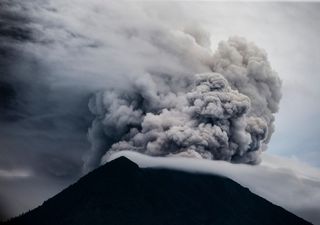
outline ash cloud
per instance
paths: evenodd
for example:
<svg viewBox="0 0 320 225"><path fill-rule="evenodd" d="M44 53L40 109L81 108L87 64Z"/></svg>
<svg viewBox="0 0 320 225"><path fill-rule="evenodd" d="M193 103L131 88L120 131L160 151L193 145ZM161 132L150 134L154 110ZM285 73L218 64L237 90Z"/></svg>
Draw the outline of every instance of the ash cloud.
<svg viewBox="0 0 320 225"><path fill-rule="evenodd" d="M110 153L126 149L157 156L175 155L224 160L239 163L257 164L261 151L265 150L274 129L273 123L281 95L281 82L269 64L266 52L242 38L234 37L222 42L214 52L210 47L211 34L190 18L175 3L171 5L174 10L168 10L168 5L141 3L106 3L96 0L88 2L83 0L57 1L33 1L25 2L15 1L3 1L1 10L2 16L0 26L1 50L5 53L0 60L5 76L0 76L1 122L2 128L0 142L7 157L1 169L8 169L17 165L36 171L47 171L45 176L78 176L82 167L87 171L99 166L103 157L107 159ZM21 156L24 148L29 154L27 161Z"/></svg>
<svg viewBox="0 0 320 225"><path fill-rule="evenodd" d="M239 163L256 164L260 162L260 153L265 150L273 131L274 113L278 111L278 106L281 96L281 83L276 73L271 69L265 52L242 38L234 37L220 44L218 49L211 59L210 72L186 76L171 75L184 82L176 82L189 85L178 87L172 86L165 80L161 82L157 81L154 75L148 74L148 85L140 85L138 80L133 87L132 92L122 92L106 91L98 93L90 102L89 106L91 111L96 117L89 132L89 137L93 145L94 158L90 160L97 161L106 152L105 158L109 157L114 151L131 150L154 156L176 155L228 161Z"/></svg>

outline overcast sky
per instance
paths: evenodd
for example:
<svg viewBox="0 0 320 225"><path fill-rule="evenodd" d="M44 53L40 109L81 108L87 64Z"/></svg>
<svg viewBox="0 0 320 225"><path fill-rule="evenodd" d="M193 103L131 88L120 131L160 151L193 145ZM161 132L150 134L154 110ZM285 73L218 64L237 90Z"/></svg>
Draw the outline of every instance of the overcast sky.
<svg viewBox="0 0 320 225"><path fill-rule="evenodd" d="M320 107L319 103L320 93L320 42L320 3L272 3L172 2L134 3L126 6L119 4L106 4L98 0L89 3L83 0L73 0L66 3L62 1L41 1L35 0L24 3L8 0L0 3L0 162L0 209L2 213L11 216L35 206L76 180L83 172L83 167L91 148L87 132L94 117L88 107L89 100L95 92L104 89L133 89L128 83L135 82L136 74L142 71L157 71L162 70L166 73L191 73L203 70L202 61L209 53L196 45L190 45L191 41L178 32L173 37L164 35L168 28L176 29L186 25L201 27L200 32L210 39L212 52L215 52L220 41L226 41L231 35L243 37L265 50L272 67L278 74L282 82L282 96L279 111L275 116L275 131L268 146L267 154L272 155L281 155L285 161L268 158L269 165L281 164L280 168L287 168L296 174L304 167L299 161L320 168L320 120ZM319 173L312 171L305 176L310 176L305 190L311 190L319 196L315 189L319 183ZM313 220L320 209L312 205L313 209L301 214ZM201 63L192 64L188 55L195 56ZM295 170L283 161L297 162ZM252 187L255 181L238 180ZM205 38L199 41L204 45L209 43ZM269 172L259 168L264 173L269 177ZM138 88L144 88L144 79ZM308 182L317 176L315 183ZM270 179L270 183L276 182L277 178ZM138 36L127 42L126 38ZM124 30L126 37L121 36Z"/></svg>

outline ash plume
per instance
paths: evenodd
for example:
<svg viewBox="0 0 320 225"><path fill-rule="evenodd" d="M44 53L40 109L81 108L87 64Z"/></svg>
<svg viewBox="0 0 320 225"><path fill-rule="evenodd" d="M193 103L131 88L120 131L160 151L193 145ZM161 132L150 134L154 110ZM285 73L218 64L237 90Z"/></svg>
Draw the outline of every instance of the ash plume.
<svg viewBox="0 0 320 225"><path fill-rule="evenodd" d="M89 139L93 145L93 156L89 161L97 163L105 152L104 161L114 152L125 150L131 150L154 156L169 156L176 155L188 157L194 157L242 163L256 164L260 162L260 152L265 150L274 130L274 113L278 111L278 106L281 96L281 82L275 72L271 69L265 52L242 38L234 37L225 42L221 42L217 51L213 55L210 67L211 72L202 73L188 76L177 76L171 75L180 81L175 83L167 77L156 76L151 74L146 75L147 80L138 80L133 86L131 91L105 91L97 93L90 101L89 108L96 117L89 131Z"/></svg>
<svg viewBox="0 0 320 225"><path fill-rule="evenodd" d="M61 165L74 165L75 170L61 169L65 171L77 171L82 167L86 172L100 165L102 158L108 158L112 153L123 150L130 150L154 156L184 156L253 164L259 163L261 151L265 150L274 130L274 115L277 111L281 95L281 82L276 72L272 70L265 51L241 37L233 37L220 43L214 52L209 40L215 36L183 12L177 4L171 3L172 11L168 11L168 5L157 4L112 2L76 0L66 2L61 0L31 1L26 2L5 0L1 5L3 18L0 22L0 39L5 40L0 46L6 55L10 53L14 61L0 55L5 76L0 77L0 98L5 100L0 109L5 114L16 115L11 121L0 122L2 126L9 127L3 131L9 140L16 140L16 134L27 135L36 145L28 145L36 162L49 158L54 160L39 164L39 171L58 171ZM19 152L25 144L12 141L9 147ZM69 149L67 155L60 149ZM91 149L85 139L87 134ZM36 151L42 151L43 156Z"/></svg>

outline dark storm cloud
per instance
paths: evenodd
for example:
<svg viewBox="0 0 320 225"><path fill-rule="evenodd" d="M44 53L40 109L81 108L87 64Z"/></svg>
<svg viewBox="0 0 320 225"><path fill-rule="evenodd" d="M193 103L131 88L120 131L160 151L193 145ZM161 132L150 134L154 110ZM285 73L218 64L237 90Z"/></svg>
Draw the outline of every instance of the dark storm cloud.
<svg viewBox="0 0 320 225"><path fill-rule="evenodd" d="M0 121L1 169L22 168L29 168L44 176L74 176L78 174L81 166L81 157L77 157L80 150L86 148L86 132L90 119L90 115L86 105L90 94L88 93L82 94L81 91L70 91L66 88L62 87L53 90L48 79L50 72L41 59L31 54L26 46L30 45L41 45L37 31L32 27L34 23L31 12L35 7L35 2L24 3L19 1L1 1L0 14L0 75ZM62 105L70 105L63 109ZM75 168L70 170L70 165ZM65 172L56 172L61 170Z"/></svg>
<svg viewBox="0 0 320 225"><path fill-rule="evenodd" d="M19 41L29 39L28 31L24 27L26 20L22 15L12 12L12 8L16 5L14 2L6 1L2 1L0 4L0 75L0 113L1 111L0 117L3 117L8 109L12 108L14 104L16 96L16 92L13 86L10 81L11 76L10 71L10 64L14 62L18 56L16 52L14 47Z"/></svg>
<svg viewBox="0 0 320 225"><path fill-rule="evenodd" d="M40 199L44 200L52 190L56 190L59 183L64 182L69 182L80 175L82 164L81 153L89 147L85 137L91 118L87 105L90 94L75 90L71 91L64 87L52 88L49 79L50 71L41 58L32 54L34 49L28 49L27 45L44 45L39 38L39 32L32 27L35 23L32 18L32 11L35 6L33 2L26 3L19 1L0 1L0 8L0 144L0 173L1 217L6 218L27 209ZM26 176L19 176L26 173L30 174ZM23 197L23 195L30 196L29 198ZM32 191L39 189L37 193ZM47 191L42 190L44 186Z"/></svg>

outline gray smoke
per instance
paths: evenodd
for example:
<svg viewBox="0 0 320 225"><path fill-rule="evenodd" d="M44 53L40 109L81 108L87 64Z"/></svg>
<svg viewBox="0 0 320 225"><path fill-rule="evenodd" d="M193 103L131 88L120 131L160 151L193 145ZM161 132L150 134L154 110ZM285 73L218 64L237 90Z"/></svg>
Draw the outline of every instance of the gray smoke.
<svg viewBox="0 0 320 225"><path fill-rule="evenodd" d="M145 78L135 82L130 90L121 91L117 90L108 90L97 93L90 101L89 108L96 117L89 131L89 138L92 144L92 154L88 161L89 165L93 165L100 161L101 157L108 158L112 153L123 150L131 150L154 156L167 156L176 155L228 161L239 163L256 164L260 162L260 154L266 147L274 130L274 113L278 111L278 106L281 96L281 82L275 72L271 69L265 52L242 38L234 37L225 42L221 42L217 51L206 62L210 60L210 72L186 76L173 74L164 76L149 74L144 76Z"/></svg>
<svg viewBox="0 0 320 225"><path fill-rule="evenodd" d="M121 150L131 150L155 156L166 156L175 155L223 160L239 163L258 164L261 151L265 150L273 131L274 114L278 109L281 83L277 75L270 66L265 51L242 38L234 37L220 43L216 51L212 51L210 40L214 35L205 30L198 22L190 18L177 4L112 2L77 0L64 1L60 0L34 0L26 2L6 0L0 3L2 16L0 23L0 49L6 54L0 54L1 71L4 75L0 79L0 100L5 99L0 106L0 125L8 128L1 130L8 138L10 146L19 152L22 145L17 140L16 134L22 134L33 139L37 146L27 145L34 152L34 162L41 162L39 171L44 171L43 164L51 171L58 171L61 165L74 164L76 172L82 165L81 159L84 155L84 170L90 170L100 165L102 158ZM84 139L89 125L90 127L87 135L91 145L90 152ZM54 162L41 163L44 159L57 158ZM89 100L89 111L86 105ZM47 151L42 158L43 151Z"/></svg>

